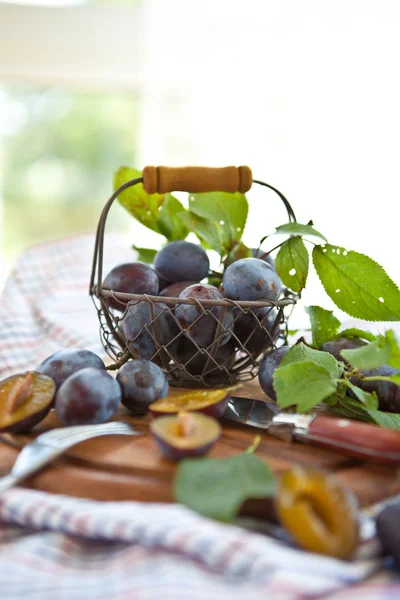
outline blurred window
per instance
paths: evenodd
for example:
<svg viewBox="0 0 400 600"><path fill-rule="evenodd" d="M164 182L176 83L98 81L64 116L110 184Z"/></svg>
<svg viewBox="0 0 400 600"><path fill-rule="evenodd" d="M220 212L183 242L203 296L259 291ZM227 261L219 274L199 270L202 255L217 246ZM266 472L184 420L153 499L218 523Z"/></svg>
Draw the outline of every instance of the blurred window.
<svg viewBox="0 0 400 600"><path fill-rule="evenodd" d="M94 231L102 208L112 190L112 174L122 164L136 164L135 150L137 142L137 97L133 94L109 93L85 93L52 88L46 89L20 85L8 85L0 88L0 114L7 116L1 124L2 163L1 168L2 192L2 248L6 267L11 265L18 253L28 244L53 238L74 232ZM110 228L127 229L129 222L124 211L110 212Z"/></svg>

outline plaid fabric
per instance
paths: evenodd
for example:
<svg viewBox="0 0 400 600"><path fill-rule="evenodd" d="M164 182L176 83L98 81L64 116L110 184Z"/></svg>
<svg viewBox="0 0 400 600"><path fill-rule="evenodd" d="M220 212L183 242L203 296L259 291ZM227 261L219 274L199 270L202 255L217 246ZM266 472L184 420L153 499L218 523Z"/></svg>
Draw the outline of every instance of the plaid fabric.
<svg viewBox="0 0 400 600"><path fill-rule="evenodd" d="M375 554L369 545L363 548L358 558L352 562L344 562L299 551L264 535L238 527L214 522L193 513L182 506L132 502L95 502L16 488L2 494L0 498L0 597L9 600L27 595L32 599L85 600L106 598L110 600L130 599L134 600L208 598L218 600L272 598L278 600L293 600L321 598L340 600L362 597L366 600L384 600L400 596L400 580ZM32 247L23 254L9 277L0 301L0 378L25 369L34 369L41 360L60 347L85 347L102 354L97 316L87 291L94 239L90 234L70 237ZM110 234L107 238L104 270L131 257L128 242Z"/></svg>

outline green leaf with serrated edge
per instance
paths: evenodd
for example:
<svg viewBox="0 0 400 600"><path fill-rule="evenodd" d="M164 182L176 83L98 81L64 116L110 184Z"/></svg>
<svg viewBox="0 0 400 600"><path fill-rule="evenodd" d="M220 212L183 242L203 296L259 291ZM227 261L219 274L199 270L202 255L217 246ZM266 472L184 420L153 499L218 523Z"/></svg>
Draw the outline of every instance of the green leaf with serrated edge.
<svg viewBox="0 0 400 600"><path fill-rule="evenodd" d="M340 353L349 364L358 369L372 369L377 368L387 363L391 356L391 349L389 341L384 336L380 335L377 340L359 348L355 349L342 350Z"/></svg>
<svg viewBox="0 0 400 600"><path fill-rule="evenodd" d="M138 260L143 262L149 264L153 263L154 258L157 252L158 251L154 249L137 247L136 245L132 245L132 249L136 251L138 254Z"/></svg>
<svg viewBox="0 0 400 600"><path fill-rule="evenodd" d="M369 422L373 422L371 417L368 415L366 407L362 403L347 396L347 389L343 380L338 383L337 391L331 396L325 399L324 403L329 405L331 411L341 416L348 418Z"/></svg>
<svg viewBox="0 0 400 600"><path fill-rule="evenodd" d="M274 495L275 489L275 478L267 464L261 459L250 453L242 453L229 458L217 459L203 458L182 460L178 466L174 489L176 501L210 518L226 521L231 521L236 517L243 502L249 498L266 498Z"/></svg>
<svg viewBox="0 0 400 600"><path fill-rule="evenodd" d="M145 192L141 183L128 188L118 195L118 200L123 207L135 218L146 227L158 233L161 233L158 221L158 212L164 201L164 195L160 194L152 194L150 195ZM114 175L114 190L127 181L142 176L141 171L128 167L121 167Z"/></svg>
<svg viewBox="0 0 400 600"><path fill-rule="evenodd" d="M368 422L374 422L372 418L368 413L368 409L359 402L347 398L344 400L340 398L334 405L330 405L330 408L334 413L347 418Z"/></svg>
<svg viewBox="0 0 400 600"><path fill-rule="evenodd" d="M284 285L295 292L300 292L305 286L307 278L309 266L309 257L308 250L300 236L291 237L283 243L277 255L275 263L276 270Z"/></svg>
<svg viewBox="0 0 400 600"><path fill-rule="evenodd" d="M389 277L380 265L367 256L353 251L347 251L343 248L327 244L323 247L316 245L313 250L313 260L316 271L326 292L339 308L354 317L372 321L400 321L400 292L397 286Z"/></svg>
<svg viewBox="0 0 400 600"><path fill-rule="evenodd" d="M190 231L194 232L201 241L206 243L208 247L214 250L221 255L223 254L223 249L222 249L220 233L218 224L207 220L189 211L178 213L177 216L188 229Z"/></svg>
<svg viewBox="0 0 400 600"><path fill-rule="evenodd" d="M298 362L279 367L274 371L273 384L277 397L277 403L279 407L283 409L295 405L301 414L310 410L325 399L333 394L337 388L337 378L328 370L313 362Z"/></svg>
<svg viewBox="0 0 400 600"><path fill-rule="evenodd" d="M333 312L318 306L308 306L310 307L305 307L305 309L310 318L312 333L312 337L313 345L319 348L326 342L334 339L337 335L340 326L340 322L333 314Z"/></svg>
<svg viewBox="0 0 400 600"><path fill-rule="evenodd" d="M185 208L179 200L169 193L167 193L161 208L158 214L158 225L161 233L165 236L168 241L182 240L186 238L189 232L187 228L177 214L185 211Z"/></svg>
<svg viewBox="0 0 400 600"><path fill-rule="evenodd" d="M366 408L374 410L378 408L378 398L375 392L370 393L363 390L357 386L351 383L351 382L347 380L343 382L347 388L351 390L356 397Z"/></svg>
<svg viewBox="0 0 400 600"><path fill-rule="evenodd" d="M344 364L338 361L329 353L311 348L302 342L301 343L293 345L282 359L281 366L299 362L312 362L326 369L333 377L340 377L344 369Z"/></svg>
<svg viewBox="0 0 400 600"><path fill-rule="evenodd" d="M365 340L372 342L376 340L378 337L370 332L366 331L356 328L349 328L338 332L336 338L355 338Z"/></svg>
<svg viewBox="0 0 400 600"><path fill-rule="evenodd" d="M234 193L220 192L210 192L206 193L189 193L189 208L191 212L206 220L218 225L222 254L226 254L241 238L245 227L248 213L248 202L245 195L239 192Z"/></svg>
<svg viewBox="0 0 400 600"><path fill-rule="evenodd" d="M281 234L300 235L300 236L304 235L308 235L319 238L325 241L328 241L325 237L311 226L297 223L287 223L276 228L275 234Z"/></svg>
<svg viewBox="0 0 400 600"><path fill-rule="evenodd" d="M391 357L388 362L389 366L394 367L392 368L400 369L400 343L398 338L393 330L389 330L385 332L385 336L389 343L391 347Z"/></svg>
<svg viewBox="0 0 400 600"><path fill-rule="evenodd" d="M379 425L383 427L396 430L400 430L400 414L392 413L385 412L377 410L372 410L368 409L367 412L374 422Z"/></svg>

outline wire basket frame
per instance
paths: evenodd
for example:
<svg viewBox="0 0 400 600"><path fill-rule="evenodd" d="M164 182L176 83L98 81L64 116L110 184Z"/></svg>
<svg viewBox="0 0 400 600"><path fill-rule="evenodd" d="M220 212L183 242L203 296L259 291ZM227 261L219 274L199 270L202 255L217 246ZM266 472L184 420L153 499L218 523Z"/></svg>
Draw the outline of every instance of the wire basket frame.
<svg viewBox="0 0 400 600"><path fill-rule="evenodd" d="M288 320L299 296L286 289L278 300L237 301L225 297L220 300L185 298L175 298L142 294L130 294L103 288L104 233L108 213L117 196L127 188L143 182L143 176L126 182L115 191L104 206L97 227L89 292L96 308L100 325L100 336L104 349L113 361L108 369L119 369L129 358L152 360L166 372L170 385L182 387L216 387L251 380L257 376L260 363L264 356L286 342L288 333ZM182 326L175 313L176 306L183 305L193 305L194 317L189 325ZM285 206L291 223L297 219L287 199L275 188L259 180L252 180L257 184L270 188L279 195Z"/></svg>

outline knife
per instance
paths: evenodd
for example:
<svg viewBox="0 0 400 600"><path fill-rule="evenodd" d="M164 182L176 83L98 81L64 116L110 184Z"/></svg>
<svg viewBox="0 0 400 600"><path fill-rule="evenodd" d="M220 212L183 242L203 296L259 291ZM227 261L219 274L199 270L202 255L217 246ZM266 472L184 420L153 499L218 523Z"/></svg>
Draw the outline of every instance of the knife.
<svg viewBox="0 0 400 600"><path fill-rule="evenodd" d="M400 465L400 432L375 425L349 419L308 414L282 413L274 402L238 397L231 397L223 418L261 429L268 430L268 433L286 441L299 441L323 446L340 451L350 456L389 465Z"/></svg>

